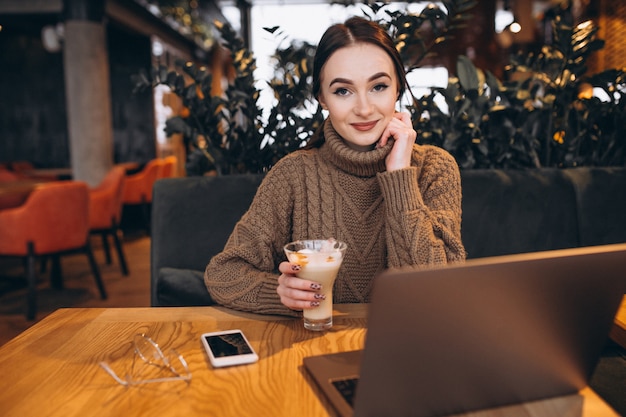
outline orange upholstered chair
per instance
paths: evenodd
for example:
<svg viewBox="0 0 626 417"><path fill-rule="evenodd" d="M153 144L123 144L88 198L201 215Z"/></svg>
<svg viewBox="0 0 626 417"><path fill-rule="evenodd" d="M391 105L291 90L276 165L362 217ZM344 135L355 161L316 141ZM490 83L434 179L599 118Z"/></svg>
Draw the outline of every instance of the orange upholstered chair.
<svg viewBox="0 0 626 417"><path fill-rule="evenodd" d="M21 177L17 174L7 169L0 168L0 182L9 182L19 180Z"/></svg>
<svg viewBox="0 0 626 417"><path fill-rule="evenodd" d="M154 183L159 177L164 160L156 158L148 162L142 170L134 174L126 176L123 197L123 205L129 205L140 206L141 210L145 229L149 232L149 225L150 207L152 200L152 191Z"/></svg>
<svg viewBox="0 0 626 417"><path fill-rule="evenodd" d="M124 275L128 275L128 269L122 246L121 231L119 227L121 220L123 202L122 201L126 174L124 168L120 167L113 167L98 186L89 190L89 218L90 234L101 234L107 264L111 264L111 259L108 236L112 236L114 244L116 249L121 270Z"/></svg>
<svg viewBox="0 0 626 417"><path fill-rule="evenodd" d="M150 203L152 200L152 188L154 183L160 174L162 163L162 159L154 159L149 161L142 170L134 174L128 175L126 177L123 196L123 203L131 205Z"/></svg>
<svg viewBox="0 0 626 417"><path fill-rule="evenodd" d="M84 252L87 256L102 299L108 297L89 243L89 203L88 188L85 183L76 181L63 181L42 184L33 190L22 206L0 210L0 256L25 257L28 285L28 303L27 318L31 320L36 316L36 283L35 258L42 256L52 256L54 261L51 279L54 286L62 287L59 255L75 252Z"/></svg>
<svg viewBox="0 0 626 417"><path fill-rule="evenodd" d="M162 160L162 164L160 172L158 176L158 179L162 178L166 178L173 177L176 171L177 157L172 155L167 157Z"/></svg>
<svg viewBox="0 0 626 417"><path fill-rule="evenodd" d="M23 160L19 161L15 161L10 163L9 165L11 170L12 170L18 173L21 173L25 171L30 171L34 169L35 168L33 164L28 161Z"/></svg>

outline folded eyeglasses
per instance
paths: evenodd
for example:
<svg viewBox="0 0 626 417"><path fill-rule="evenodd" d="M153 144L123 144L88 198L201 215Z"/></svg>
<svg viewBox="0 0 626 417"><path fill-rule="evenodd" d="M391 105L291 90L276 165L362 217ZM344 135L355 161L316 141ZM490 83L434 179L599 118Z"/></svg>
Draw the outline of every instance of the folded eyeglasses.
<svg viewBox="0 0 626 417"><path fill-rule="evenodd" d="M111 377L121 385L128 386L151 383L175 381L182 381L189 382L192 376L187 363L184 358L173 349L169 350L170 356L166 356L156 342L144 334L138 334L133 337L134 352L132 364L130 371L126 374L124 378L120 378L107 362L102 361L99 364ZM149 370L136 368L136 357L139 357L144 364L158 369L155 374ZM171 376L158 376L164 371Z"/></svg>

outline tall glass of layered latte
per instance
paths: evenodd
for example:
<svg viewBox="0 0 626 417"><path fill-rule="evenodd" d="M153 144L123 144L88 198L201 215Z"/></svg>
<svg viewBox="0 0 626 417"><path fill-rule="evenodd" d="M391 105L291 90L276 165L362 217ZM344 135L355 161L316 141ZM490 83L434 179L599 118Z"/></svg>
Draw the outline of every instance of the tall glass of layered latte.
<svg viewBox="0 0 626 417"><path fill-rule="evenodd" d="M292 242L283 247L290 263L300 265L301 269L296 275L300 278L314 281L322 285L321 293L325 295L325 299L320 301L320 306L303 310L304 320L304 325L306 329L319 331L328 329L332 327L333 296L333 285L347 248L347 244L331 239L326 240L301 240Z"/></svg>

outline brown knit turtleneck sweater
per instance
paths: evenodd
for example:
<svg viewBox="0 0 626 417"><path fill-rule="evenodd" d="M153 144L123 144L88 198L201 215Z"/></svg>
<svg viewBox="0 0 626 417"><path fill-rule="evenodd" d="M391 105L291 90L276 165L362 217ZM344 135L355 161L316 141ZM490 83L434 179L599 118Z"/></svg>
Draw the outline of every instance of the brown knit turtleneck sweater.
<svg viewBox="0 0 626 417"><path fill-rule="evenodd" d="M385 158L390 152L392 144L365 153L350 149L327 121L324 129L325 143L318 149L296 151L280 160L270 171L262 183L248 211L236 225L223 251L211 260L205 271L205 282L209 292L216 302L235 309L270 314L298 315L281 303L277 292L278 264L286 259L282 247L293 240L334 238L347 243L348 249L334 287L333 299L337 303L368 302L373 277L386 268L459 262L465 259L465 251L461 239L461 191L459 170L454 159L440 147L414 145L411 168L389 172L385 171Z"/></svg>

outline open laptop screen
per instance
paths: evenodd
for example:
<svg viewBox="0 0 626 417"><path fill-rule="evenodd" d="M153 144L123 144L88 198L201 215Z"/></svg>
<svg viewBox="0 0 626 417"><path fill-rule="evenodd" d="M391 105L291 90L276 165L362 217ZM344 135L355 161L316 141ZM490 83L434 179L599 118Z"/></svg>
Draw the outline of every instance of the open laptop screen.
<svg viewBox="0 0 626 417"><path fill-rule="evenodd" d="M626 289L626 244L620 244L470 260L462 265L429 270L388 271L377 277L368 316L368 330L363 356L351 354L362 363L349 372L361 375L356 390L354 416L392 415L435 416L488 408L574 393L586 386L603 348L614 316ZM342 376L336 375L327 379L331 384Z"/></svg>

